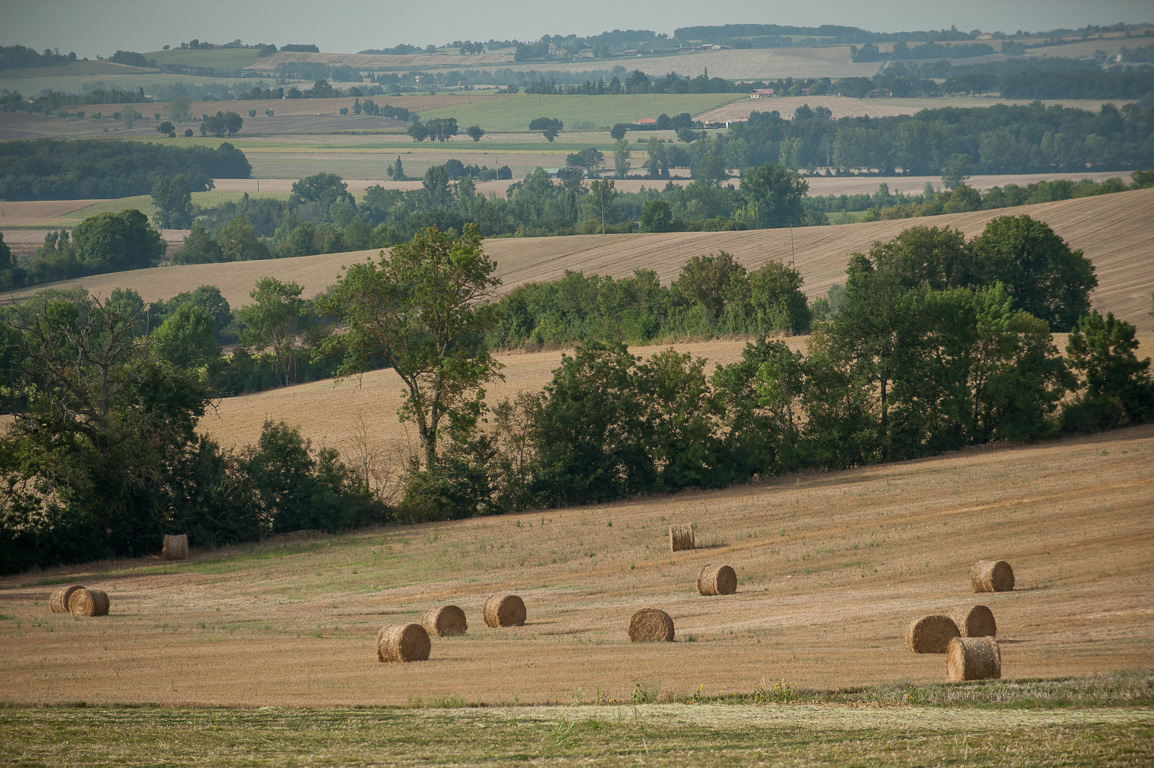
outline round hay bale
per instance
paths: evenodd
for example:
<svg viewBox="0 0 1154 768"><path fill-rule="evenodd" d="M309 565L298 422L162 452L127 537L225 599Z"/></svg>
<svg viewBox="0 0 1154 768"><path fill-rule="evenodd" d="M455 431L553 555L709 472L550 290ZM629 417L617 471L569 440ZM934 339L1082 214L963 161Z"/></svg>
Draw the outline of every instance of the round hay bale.
<svg viewBox="0 0 1154 768"><path fill-rule="evenodd" d="M189 555L188 539L186 534L180 534L178 535L164 535L163 539L161 560L187 560Z"/></svg>
<svg viewBox="0 0 1154 768"><path fill-rule="evenodd" d="M946 675L949 682L1001 678L1001 666L1000 649L993 637L974 637L970 638L958 637L950 641L946 653Z"/></svg>
<svg viewBox="0 0 1154 768"><path fill-rule="evenodd" d="M467 621L464 611L456 605L447 605L430 607L422 616L422 625L430 636L447 636L462 635L467 632Z"/></svg>
<svg viewBox="0 0 1154 768"><path fill-rule="evenodd" d="M674 624L672 618L662 610L654 608L647 608L636 611L631 618L628 631L631 642L669 642L673 641L675 634Z"/></svg>
<svg viewBox="0 0 1154 768"><path fill-rule="evenodd" d="M68 612L73 615L92 616L101 616L108 615L111 601L103 590L82 588L73 592L68 600Z"/></svg>
<svg viewBox="0 0 1154 768"><path fill-rule="evenodd" d="M50 597L50 604L51 612L56 613L69 613L68 602L73 593L84 588L82 585L72 585L67 587L63 587L53 592Z"/></svg>
<svg viewBox="0 0 1154 768"><path fill-rule="evenodd" d="M737 578L734 569L728 565L716 566L707 564L700 569L697 581L697 588L700 594L709 596L735 594L737 585Z"/></svg>
<svg viewBox="0 0 1154 768"><path fill-rule="evenodd" d="M483 605L483 618L488 627L498 627L521 626L525 624L526 618L526 609L524 603L520 597L511 595L493 595L488 598Z"/></svg>
<svg viewBox="0 0 1154 768"><path fill-rule="evenodd" d="M671 551L675 552L683 550L690 550L695 549L694 531L693 524L677 524L670 526L669 531Z"/></svg>
<svg viewBox="0 0 1154 768"><path fill-rule="evenodd" d="M431 646L429 635L421 625L414 623L385 626L378 632L377 641L378 660L382 662L410 662L428 660Z"/></svg>
<svg viewBox="0 0 1154 768"><path fill-rule="evenodd" d="M1013 570L1006 561L978 561L971 569L971 580L973 591L977 593L1012 591L1015 583Z"/></svg>
<svg viewBox="0 0 1154 768"><path fill-rule="evenodd" d="M974 605L967 608L958 608L950 614L958 629L961 637L981 637L985 636L994 637L997 633L996 622L992 612L986 605Z"/></svg>
<svg viewBox="0 0 1154 768"><path fill-rule="evenodd" d="M910 651L914 653L946 653L948 645L951 639L959 637L958 627L950 617L941 615L931 615L914 620L908 627L906 633L906 643Z"/></svg>

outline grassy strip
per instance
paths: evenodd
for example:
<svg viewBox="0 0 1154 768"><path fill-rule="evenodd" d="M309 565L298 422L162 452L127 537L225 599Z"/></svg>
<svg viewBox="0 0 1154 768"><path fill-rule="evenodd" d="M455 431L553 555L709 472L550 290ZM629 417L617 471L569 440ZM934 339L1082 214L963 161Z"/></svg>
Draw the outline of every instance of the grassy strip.
<svg viewBox="0 0 1154 768"><path fill-rule="evenodd" d="M10 764L83 766L139 764L240 766L351 765L503 765L528 761L556 766L643 764L653 766L783 764L832 765L942 765L967 763L1020 766L1146 766L1154 755L1154 725L1149 711L1080 710L1056 713L1031 713L1007 719L917 707L901 709L798 706L748 707L665 707L575 707L409 711L370 709L211 709L103 707L0 708L0 760Z"/></svg>
<svg viewBox="0 0 1154 768"><path fill-rule="evenodd" d="M1120 706L1154 707L1154 671L1137 669L1115 672L1096 676L1049 679L1016 679L992 680L962 685L944 683L915 685L903 683L825 691L795 688L782 680L772 685L764 685L750 694L736 694L719 699L740 703L756 704L770 702L863 705L895 705L902 704L990 709L1052 709L1069 707Z"/></svg>

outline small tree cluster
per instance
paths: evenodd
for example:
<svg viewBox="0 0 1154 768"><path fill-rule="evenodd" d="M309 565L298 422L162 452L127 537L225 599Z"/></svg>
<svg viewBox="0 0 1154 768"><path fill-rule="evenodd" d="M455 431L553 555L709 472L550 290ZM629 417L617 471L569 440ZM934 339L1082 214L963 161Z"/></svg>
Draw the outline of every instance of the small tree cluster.
<svg viewBox="0 0 1154 768"><path fill-rule="evenodd" d="M206 115L201 123L200 130L202 136L211 135L216 137L235 136L241 129L243 125L243 120L239 114L232 111L224 112L218 111L216 115L210 116Z"/></svg>

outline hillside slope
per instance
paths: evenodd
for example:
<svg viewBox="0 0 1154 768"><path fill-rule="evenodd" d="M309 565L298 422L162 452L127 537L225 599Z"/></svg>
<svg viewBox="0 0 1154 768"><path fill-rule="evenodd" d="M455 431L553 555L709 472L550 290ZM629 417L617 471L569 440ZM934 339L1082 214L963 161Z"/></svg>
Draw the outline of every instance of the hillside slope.
<svg viewBox="0 0 1154 768"><path fill-rule="evenodd" d="M526 282L543 282L560 278L568 270L624 277L639 269L653 269L666 284L677 276L682 264L691 257L726 250L751 269L769 260L794 262L805 280L804 288L811 299L825 294L831 284L842 280L851 253L867 251L873 241L888 240L909 226L952 226L973 238L995 216L1027 214L1047 223L1074 248L1081 249L1096 267L1099 285L1093 296L1094 305L1146 331L1154 329L1154 319L1149 315L1154 287L1154 188L1102 196L990 211L848 225L736 232L644 234L486 240L485 249L497 261L497 273L507 290ZM95 293L106 296L116 287L136 289L148 301L163 299L205 284L217 285L233 307L249 303L249 293L259 278L270 275L300 283L311 297L336 281L345 266L376 255L376 250L267 261L173 267L105 275L61 283L60 287L82 283ZM17 299L28 291L10 296Z"/></svg>
<svg viewBox="0 0 1154 768"><path fill-rule="evenodd" d="M190 561L167 563L154 559L99 563L1 578L0 699L11 704L48 703L273 706L413 706L414 702L628 703L636 690L669 700L753 691L761 684L832 688L884 683L945 681L944 656L908 653L902 635L912 619L978 603L989 606L996 618L1004 678L1061 677L1148 666L1154 650L1154 590L1149 569L1154 555L1154 426L1035 446L969 451L921 461L786 477L715 492L694 492L598 507L564 509L326 536L288 538L218 551L193 551ZM466 636L433 639L429 662L378 664L373 640L382 625L414 621L430 606L447 603L463 607L469 624ZM94 620L48 612L49 592L72 582L108 591L112 615ZM675 621L675 643L630 644L625 631L632 612L648 605L666 610ZM481 622L481 605L491 593L520 594L529 614L524 627L491 630ZM969 569L978 559L1010 561L1017 579L1014 592L976 594L971 591ZM694 588L697 571L706 564L731 564L739 579L735 595L702 598ZM668 525L695 522L700 549L670 553Z"/></svg>

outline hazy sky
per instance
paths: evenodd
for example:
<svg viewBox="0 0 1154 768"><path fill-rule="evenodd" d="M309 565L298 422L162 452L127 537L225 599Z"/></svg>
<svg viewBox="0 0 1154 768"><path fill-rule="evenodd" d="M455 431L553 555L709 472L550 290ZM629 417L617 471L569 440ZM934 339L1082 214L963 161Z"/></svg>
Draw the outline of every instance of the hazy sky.
<svg viewBox="0 0 1154 768"><path fill-rule="evenodd" d="M950 28L990 31L1043 30L1122 22L1154 22L1154 0L873 0L663 0L659 2L628 0L429 0L425 2L386 0L121 0L0 0L0 44L75 51L79 57L109 56L119 49L146 52L194 39L222 44L238 38L246 43L313 43L326 52L352 52L407 43L423 46L462 40L512 39L537 40L544 34L590 35L613 29L647 29L671 34L676 27L733 23L771 23L812 26L828 23L856 26L877 32Z"/></svg>

